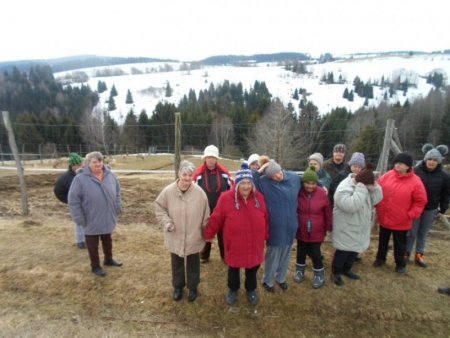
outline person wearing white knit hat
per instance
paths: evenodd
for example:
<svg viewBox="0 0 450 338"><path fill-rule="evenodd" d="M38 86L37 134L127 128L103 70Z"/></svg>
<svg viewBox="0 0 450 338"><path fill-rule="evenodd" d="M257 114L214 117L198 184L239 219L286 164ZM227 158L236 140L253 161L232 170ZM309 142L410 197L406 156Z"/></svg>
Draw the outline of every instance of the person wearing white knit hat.
<svg viewBox="0 0 450 338"><path fill-rule="evenodd" d="M211 215L212 214L220 196L224 192L231 189L233 182L231 175L226 167L218 163L219 158L219 149L214 145L208 145L204 150L202 158L204 162L196 171L194 174L194 180L205 192L207 196L210 210ZM202 263L206 263L210 260L211 246L211 242L207 242L200 256ZM224 249L222 232L220 231L217 235L220 254L221 258L224 259Z"/></svg>
<svg viewBox="0 0 450 338"><path fill-rule="evenodd" d="M248 159L247 162L249 169L253 171L256 170L257 170L260 168L259 161L260 156L257 154L251 154Z"/></svg>

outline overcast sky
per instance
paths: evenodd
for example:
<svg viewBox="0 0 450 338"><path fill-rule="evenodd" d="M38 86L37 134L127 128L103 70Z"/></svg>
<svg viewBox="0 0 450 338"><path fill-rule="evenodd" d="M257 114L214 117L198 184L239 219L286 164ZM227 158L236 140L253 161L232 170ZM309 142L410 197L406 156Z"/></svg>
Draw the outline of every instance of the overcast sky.
<svg viewBox="0 0 450 338"><path fill-rule="evenodd" d="M401 50L415 50L428 51L450 49L450 21L448 17L448 0L215 0L80 0L74 1L52 0L5 0L1 2L0 37L0 61L50 58L77 55L92 54L106 56L139 56L177 59L186 61L197 60L210 56L224 54L234 54L245 55L280 52L303 52L317 56L325 52L336 54Z"/></svg>

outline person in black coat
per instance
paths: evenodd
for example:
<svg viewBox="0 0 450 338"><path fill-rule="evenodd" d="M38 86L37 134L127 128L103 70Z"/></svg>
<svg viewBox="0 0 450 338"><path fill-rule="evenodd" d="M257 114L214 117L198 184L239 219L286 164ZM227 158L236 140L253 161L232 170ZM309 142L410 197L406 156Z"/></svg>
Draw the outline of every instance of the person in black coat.
<svg viewBox="0 0 450 338"><path fill-rule="evenodd" d="M73 180L77 172L82 166L83 160L81 156L76 153L70 153L69 158L69 166L67 171L57 179L54 188L54 193L57 198L63 203L68 204L68 193ZM83 249L86 247L83 229L80 225L75 224L75 236L76 244L78 248Z"/></svg>
<svg viewBox="0 0 450 338"><path fill-rule="evenodd" d="M414 221L413 227L407 236L406 257L408 260L415 244L415 255L414 260L416 264L421 267L427 267L424 254L425 250L427 236L437 216L444 215L449 206L450 198L450 175L444 171L441 164L444 157L448 152L448 147L445 145L440 145L435 148L432 144L427 143L422 147L422 151L425 155L424 158L414 169L415 174L421 178L427 193L428 201L420 218Z"/></svg>

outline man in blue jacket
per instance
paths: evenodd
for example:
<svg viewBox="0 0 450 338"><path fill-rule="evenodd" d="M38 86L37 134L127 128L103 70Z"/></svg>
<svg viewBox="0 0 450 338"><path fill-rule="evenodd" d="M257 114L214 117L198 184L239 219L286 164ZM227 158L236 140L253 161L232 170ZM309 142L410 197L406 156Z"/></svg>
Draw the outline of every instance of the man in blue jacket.
<svg viewBox="0 0 450 338"><path fill-rule="evenodd" d="M269 215L269 239L267 243L265 258L265 266L263 280L263 286L267 292L275 292L273 280L276 280L282 290L286 291L288 287L286 280L287 271L291 254L291 248L297 232L298 224L297 208L298 202L298 195L300 188L300 179L298 175L290 171L283 170L279 164L273 160L262 165L258 171L253 172L254 181L257 188L264 195Z"/></svg>

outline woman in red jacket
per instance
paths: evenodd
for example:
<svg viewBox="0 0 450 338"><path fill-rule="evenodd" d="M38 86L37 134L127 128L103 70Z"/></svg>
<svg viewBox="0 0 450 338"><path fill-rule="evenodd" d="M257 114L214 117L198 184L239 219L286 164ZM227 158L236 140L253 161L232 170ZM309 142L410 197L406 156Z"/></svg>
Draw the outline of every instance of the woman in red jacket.
<svg viewBox="0 0 450 338"><path fill-rule="evenodd" d="M373 265L378 268L385 263L388 249L388 245L391 233L393 234L394 248L394 255L396 267L395 271L402 274L406 272L406 259L405 259L407 235L408 231L412 228L413 220L419 218L427 202L427 194L421 179L413 172L413 159L408 153L399 153L394 159L394 168L386 173L378 179L378 183L382 187L383 193L383 199L376 207L379 226L379 242L377 255Z"/></svg>
<svg viewBox="0 0 450 338"><path fill-rule="evenodd" d="M263 195L255 189L252 173L248 166L245 162L236 174L234 187L220 196L216 207L204 231L204 237L206 241L211 241L218 232L223 230L225 262L228 266L228 285L229 291L226 296L226 302L232 306L236 301L238 291L240 287L240 268L245 268L245 286L248 301L253 305L257 304L259 300L256 292L257 284L257 272L264 259L264 247L269 235L268 226L268 215Z"/></svg>
<svg viewBox="0 0 450 338"><path fill-rule="evenodd" d="M303 282L306 266L306 256L309 255L313 262L314 276L312 284L314 288L319 288L323 286L325 281L324 276L324 269L321 251L321 246L327 231L332 231L332 211L330 202L328 198L326 190L318 186L319 177L315 171L315 167L311 165L305 172L302 178L302 188L300 191L298 201L298 213L299 227L297 233L297 250L296 271L294 275L294 281L298 283Z"/></svg>

